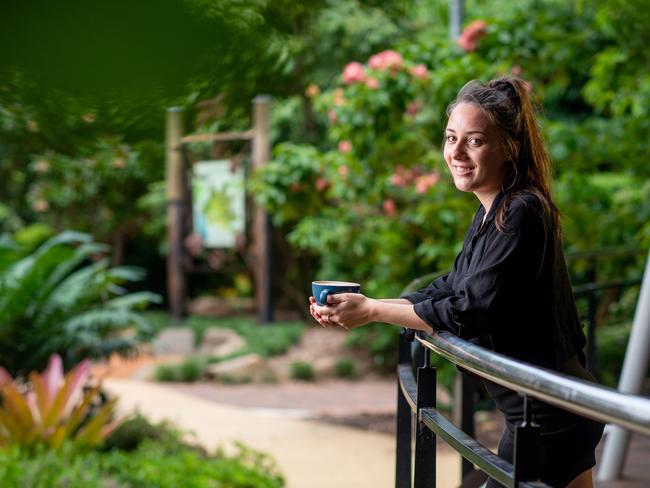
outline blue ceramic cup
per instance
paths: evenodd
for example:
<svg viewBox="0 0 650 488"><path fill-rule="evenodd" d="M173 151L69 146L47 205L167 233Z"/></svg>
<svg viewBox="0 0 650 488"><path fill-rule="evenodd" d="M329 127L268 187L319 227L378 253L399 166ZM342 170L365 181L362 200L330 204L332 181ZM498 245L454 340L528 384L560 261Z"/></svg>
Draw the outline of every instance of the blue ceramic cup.
<svg viewBox="0 0 650 488"><path fill-rule="evenodd" d="M359 293L360 289L360 284L356 283L337 281L312 281L312 293L319 305L325 305L327 302L327 296L342 293Z"/></svg>

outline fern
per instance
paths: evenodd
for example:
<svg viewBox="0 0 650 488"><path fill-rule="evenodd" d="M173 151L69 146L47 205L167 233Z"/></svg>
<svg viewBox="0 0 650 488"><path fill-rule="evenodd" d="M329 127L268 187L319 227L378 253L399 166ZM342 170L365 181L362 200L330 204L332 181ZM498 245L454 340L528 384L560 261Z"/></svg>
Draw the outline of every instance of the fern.
<svg viewBox="0 0 650 488"><path fill-rule="evenodd" d="M21 248L9 240L0 240L0 355L6 368L14 375L24 375L33 369L42 369L52 354L60 354L67 366L75 364L85 357L106 357L115 352L126 354L135 350L139 333L146 333L150 328L149 324L137 311L148 304L161 302L159 296L149 292L128 293L125 285L144 276L144 270L132 267L110 267L106 258L93 262L91 258L107 250L106 246L93 242L88 235L75 232L63 232L45 242L29 255L21 255Z"/></svg>

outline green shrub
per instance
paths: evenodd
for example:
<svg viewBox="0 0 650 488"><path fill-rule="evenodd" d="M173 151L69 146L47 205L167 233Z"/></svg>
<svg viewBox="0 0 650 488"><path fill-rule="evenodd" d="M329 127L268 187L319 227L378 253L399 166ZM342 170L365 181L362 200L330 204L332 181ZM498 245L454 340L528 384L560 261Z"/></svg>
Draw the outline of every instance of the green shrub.
<svg viewBox="0 0 650 488"><path fill-rule="evenodd" d="M314 380L315 376L312 366L310 363L298 361L291 364L290 369L292 378L297 380L310 381Z"/></svg>
<svg viewBox="0 0 650 488"><path fill-rule="evenodd" d="M219 380L224 384L229 384L233 385L238 384L244 384L251 383L254 379L249 375L239 375L226 373L219 376Z"/></svg>
<svg viewBox="0 0 650 488"><path fill-rule="evenodd" d="M172 382L176 381L183 382L192 382L196 381L202 377L205 371L207 362L202 359L197 357L191 357L179 364L171 365L165 364L157 366L154 372L154 380L162 382Z"/></svg>
<svg viewBox="0 0 650 488"><path fill-rule="evenodd" d="M156 367L154 371L154 377L156 381L165 382L170 382L177 381L177 370L175 366L171 365L163 364Z"/></svg>
<svg viewBox="0 0 650 488"><path fill-rule="evenodd" d="M337 360L335 364L335 368L336 376L342 378L354 379L358 377L359 374L357 366L353 359L345 357Z"/></svg>
<svg viewBox="0 0 650 488"><path fill-rule="evenodd" d="M116 486L102 470L99 456L94 452L77 455L69 446L61 451L57 451L41 448L34 454L15 446L0 449L0 478L4 487L52 488L111 488Z"/></svg>
<svg viewBox="0 0 650 488"><path fill-rule="evenodd" d="M144 440L149 440L162 443L166 446L168 450L173 450L175 445L178 449L187 448L182 439L182 433L168 422L153 423L139 413L126 420L116 429L112 433L106 440L102 448L105 451L118 450L130 452L136 450Z"/></svg>
<svg viewBox="0 0 650 488"><path fill-rule="evenodd" d="M201 488L209 486L222 486L232 488L279 488L284 486L284 481L272 460L266 455L240 445L238 453L234 457L229 457L220 452L213 456L207 456L192 449L180 452L169 452L166 446L158 442L148 440L143 442L137 450L129 453L120 451L110 452L102 461L102 466L109 475L120 483L135 487L158 488Z"/></svg>
<svg viewBox="0 0 650 488"><path fill-rule="evenodd" d="M47 488L110 488L121 487L166 488L202 488L214 486L233 488L280 488L284 486L284 480L273 461L266 455L239 445L239 451L233 456L227 456L220 452L211 457L191 446L148 439L143 441L132 451L113 450L104 452L93 451L79 452L67 446L60 451L42 449L32 454L15 446L0 450L0 477L3 486L12 487Z"/></svg>
<svg viewBox="0 0 650 488"><path fill-rule="evenodd" d="M177 375L179 380L183 382L192 382L196 381L202 377L206 367L206 363L199 358L195 357L191 357L186 360L177 367Z"/></svg>

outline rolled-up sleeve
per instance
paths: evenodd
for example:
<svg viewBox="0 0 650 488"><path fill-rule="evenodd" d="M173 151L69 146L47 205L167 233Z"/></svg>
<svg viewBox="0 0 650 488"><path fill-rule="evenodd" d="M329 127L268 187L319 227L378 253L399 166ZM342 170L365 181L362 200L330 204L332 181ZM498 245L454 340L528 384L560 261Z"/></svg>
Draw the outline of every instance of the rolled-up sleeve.
<svg viewBox="0 0 650 488"><path fill-rule="evenodd" d="M486 234L483 255L475 257L479 262L467 269L457 262L454 267L460 266L452 282L447 276L437 280L425 289L405 297L414 303L414 310L418 316L436 330L448 330L462 338L473 338L491 332L499 323L500 314L508 313L513 309L512 304L525 295L536 278L544 252L545 240L544 224L536 205L532 207L522 200L513 200L507 212L505 233L493 227Z"/></svg>

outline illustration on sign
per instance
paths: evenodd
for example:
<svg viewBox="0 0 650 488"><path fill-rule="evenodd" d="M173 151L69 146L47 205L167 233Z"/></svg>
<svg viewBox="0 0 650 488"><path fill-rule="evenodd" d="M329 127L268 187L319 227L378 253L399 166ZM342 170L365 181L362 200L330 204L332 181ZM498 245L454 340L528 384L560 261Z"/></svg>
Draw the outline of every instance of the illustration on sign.
<svg viewBox="0 0 650 488"><path fill-rule="evenodd" d="M192 191L194 231L201 236L205 248L223 248L234 247L237 235L244 232L245 224L245 192L243 168L239 167L234 170L231 160L221 160L217 161L203 161L194 164L193 171Z"/></svg>

